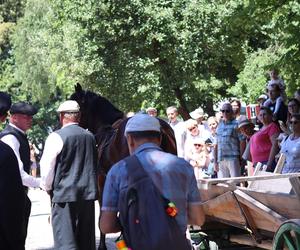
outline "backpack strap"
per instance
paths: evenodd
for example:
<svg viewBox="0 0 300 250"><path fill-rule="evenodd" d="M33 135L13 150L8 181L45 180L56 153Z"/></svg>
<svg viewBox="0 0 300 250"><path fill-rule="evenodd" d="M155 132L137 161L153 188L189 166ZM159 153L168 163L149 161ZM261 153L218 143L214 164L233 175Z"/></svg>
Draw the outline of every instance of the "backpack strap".
<svg viewBox="0 0 300 250"><path fill-rule="evenodd" d="M133 183L145 177L147 177L149 176L147 172L144 169L140 161L139 160L136 155L132 155L124 159L125 163L126 161L126 165L128 172L129 183ZM130 174L130 173L134 173L135 174Z"/></svg>

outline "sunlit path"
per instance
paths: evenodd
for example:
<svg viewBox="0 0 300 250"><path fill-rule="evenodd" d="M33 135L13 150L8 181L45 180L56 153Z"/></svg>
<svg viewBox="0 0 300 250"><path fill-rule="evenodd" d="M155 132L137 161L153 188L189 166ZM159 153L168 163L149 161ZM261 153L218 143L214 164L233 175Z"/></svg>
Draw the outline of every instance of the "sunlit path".
<svg viewBox="0 0 300 250"><path fill-rule="evenodd" d="M36 189L35 190L31 189L29 192L29 196L32 202L32 206L28 229L28 234L26 242L26 250L50 250L54 249L54 246L52 232L52 228L48 221L50 214L50 200L48 195L44 191ZM109 250L116 250L115 246L114 241L118 234L111 234L107 236L107 245ZM96 218L95 225L96 229L97 245L99 240L99 231L97 228L97 222L99 214L99 207L96 202Z"/></svg>

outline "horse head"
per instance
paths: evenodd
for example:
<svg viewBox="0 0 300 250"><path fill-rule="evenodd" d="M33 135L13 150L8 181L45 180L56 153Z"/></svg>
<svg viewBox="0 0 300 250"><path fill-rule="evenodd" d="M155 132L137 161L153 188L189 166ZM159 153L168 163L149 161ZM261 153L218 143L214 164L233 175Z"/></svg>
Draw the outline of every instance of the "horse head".
<svg viewBox="0 0 300 250"><path fill-rule="evenodd" d="M98 130L106 126L110 126L116 121L123 118L124 114L105 98L93 92L87 90L83 90L81 85L78 82L75 86L75 91L70 97L71 100L77 101L80 107L81 111L81 117L80 126L89 129L92 133L96 134Z"/></svg>

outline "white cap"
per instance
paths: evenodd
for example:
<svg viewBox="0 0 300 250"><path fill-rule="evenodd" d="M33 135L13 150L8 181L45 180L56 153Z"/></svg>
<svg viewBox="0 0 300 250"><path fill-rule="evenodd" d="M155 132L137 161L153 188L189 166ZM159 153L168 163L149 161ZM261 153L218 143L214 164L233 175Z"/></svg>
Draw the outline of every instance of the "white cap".
<svg viewBox="0 0 300 250"><path fill-rule="evenodd" d="M80 110L79 104L76 101L72 100L68 100L66 101L61 104L60 105L58 109L57 108L57 112L68 112L72 113L72 112L76 113L74 112L79 112Z"/></svg>
<svg viewBox="0 0 300 250"><path fill-rule="evenodd" d="M200 108L196 109L190 113L190 116L194 119L196 120L202 117L204 117L204 113L203 109L199 107Z"/></svg>
<svg viewBox="0 0 300 250"><path fill-rule="evenodd" d="M155 131L160 132L160 124L157 118L154 117L147 114L136 114L129 119L126 125L124 134L126 136L128 132L150 131Z"/></svg>

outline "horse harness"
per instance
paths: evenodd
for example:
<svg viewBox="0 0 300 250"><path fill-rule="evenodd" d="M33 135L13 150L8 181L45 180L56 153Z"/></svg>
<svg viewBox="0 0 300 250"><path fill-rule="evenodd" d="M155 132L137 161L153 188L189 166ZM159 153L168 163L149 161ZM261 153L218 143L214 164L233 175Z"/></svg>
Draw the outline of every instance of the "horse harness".
<svg viewBox="0 0 300 250"><path fill-rule="evenodd" d="M109 160L109 158L104 156L110 155L109 154L109 147L115 138L117 134L119 127L120 124L122 123L123 119L119 119L111 125L107 125L100 128L95 135L98 151L98 156L99 162L104 162L101 160L107 159L112 166L112 164ZM99 173L100 174L106 176L107 173L104 168L100 166Z"/></svg>

